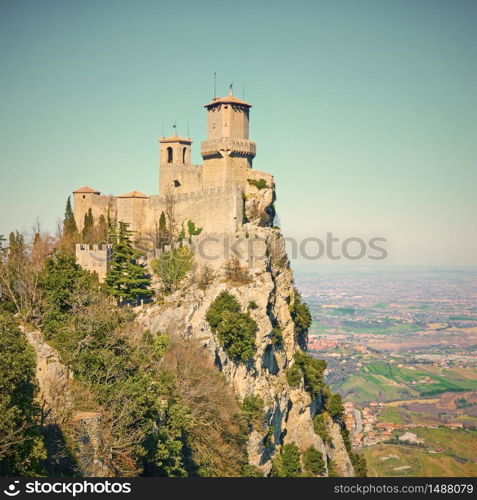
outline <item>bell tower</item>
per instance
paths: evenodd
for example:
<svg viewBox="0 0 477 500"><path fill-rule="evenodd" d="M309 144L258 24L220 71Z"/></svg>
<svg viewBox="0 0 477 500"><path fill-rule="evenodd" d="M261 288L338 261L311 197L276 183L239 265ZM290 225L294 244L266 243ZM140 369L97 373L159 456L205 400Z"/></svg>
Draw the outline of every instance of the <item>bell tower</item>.
<svg viewBox="0 0 477 500"><path fill-rule="evenodd" d="M225 97L221 98L217 97L204 106L207 110L208 134L207 140L201 143L201 152L204 162L204 187L217 187L235 184L243 184L246 180L246 170L252 168L252 162L256 152L256 144L249 140L249 115L251 104L237 98L230 93Z"/></svg>

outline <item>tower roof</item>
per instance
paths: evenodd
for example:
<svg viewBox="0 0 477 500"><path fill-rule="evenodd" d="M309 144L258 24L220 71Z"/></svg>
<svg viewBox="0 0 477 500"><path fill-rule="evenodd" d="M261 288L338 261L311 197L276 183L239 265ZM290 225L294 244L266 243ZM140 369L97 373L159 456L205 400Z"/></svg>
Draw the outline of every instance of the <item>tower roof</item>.
<svg viewBox="0 0 477 500"><path fill-rule="evenodd" d="M88 186L84 186L72 192L75 193L89 193L100 194L100 191L95 190L92 188Z"/></svg>
<svg viewBox="0 0 477 500"><path fill-rule="evenodd" d="M189 138L184 138L177 136L177 132L175 129L174 135L171 136L166 138L167 137L163 137L158 141L161 143L174 143L179 142L181 143L192 144L192 140Z"/></svg>
<svg viewBox="0 0 477 500"><path fill-rule="evenodd" d="M208 108L221 104L236 104L244 106L249 108L253 106L252 105L245 101L237 98L238 97L233 96L231 92L226 96L221 98L222 97L214 97L214 99L210 102L203 106L207 108Z"/></svg>
<svg viewBox="0 0 477 500"><path fill-rule="evenodd" d="M143 193L136 190L133 190L133 191L117 196L117 198L149 198L149 196Z"/></svg>

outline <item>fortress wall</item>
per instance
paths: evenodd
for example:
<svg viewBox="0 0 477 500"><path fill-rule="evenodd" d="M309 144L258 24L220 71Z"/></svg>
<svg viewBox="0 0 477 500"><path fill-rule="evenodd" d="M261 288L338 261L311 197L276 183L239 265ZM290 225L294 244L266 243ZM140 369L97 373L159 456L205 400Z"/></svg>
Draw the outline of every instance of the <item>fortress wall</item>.
<svg viewBox="0 0 477 500"><path fill-rule="evenodd" d="M107 271L108 262L110 258L111 250L111 245L94 245L90 246L85 244L76 244L76 262L84 269L91 272L96 272L100 281L104 281Z"/></svg>
<svg viewBox="0 0 477 500"><path fill-rule="evenodd" d="M238 186L231 189L212 188L192 193L180 193L175 196L175 209L178 232L183 225L187 232L187 220L192 220L198 227L202 227L204 233L217 232L234 232L242 223L242 191ZM149 211L144 226L145 232L153 230L154 226L159 220L161 211L165 210L165 196L151 196L149 200Z"/></svg>
<svg viewBox="0 0 477 500"><path fill-rule="evenodd" d="M202 175L203 165L173 165L163 164L160 168L160 173L159 194L164 195L169 188L176 193L182 193L186 192L197 191L202 188ZM174 181L178 181L181 186L176 186Z"/></svg>
<svg viewBox="0 0 477 500"><path fill-rule="evenodd" d="M117 220L128 223L129 225L129 230L138 233L142 231L148 210L149 210L149 198L141 198L130 197L126 198L117 198Z"/></svg>
<svg viewBox="0 0 477 500"><path fill-rule="evenodd" d="M95 223L97 223L102 214L106 219L108 211L108 207L111 207L111 214L114 218L117 209L116 198L108 195L104 195L93 193L74 193L73 199L74 201L74 215L77 227L80 232L83 228L85 215L90 207L91 207Z"/></svg>

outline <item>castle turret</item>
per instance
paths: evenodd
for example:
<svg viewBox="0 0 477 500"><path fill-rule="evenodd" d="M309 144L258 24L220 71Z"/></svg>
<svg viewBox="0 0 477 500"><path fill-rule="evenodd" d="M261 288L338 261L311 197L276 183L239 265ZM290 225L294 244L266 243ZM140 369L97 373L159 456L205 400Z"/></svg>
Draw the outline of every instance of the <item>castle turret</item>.
<svg viewBox="0 0 477 500"><path fill-rule="evenodd" d="M178 137L176 131L173 136L167 138L163 137L159 140L160 146L160 163L161 167L164 165L178 165L183 166L190 165L191 157L191 146L192 142L190 138L184 138Z"/></svg>
<svg viewBox="0 0 477 500"><path fill-rule="evenodd" d="M222 98L215 98L204 106L207 110L208 128L208 135L207 140L201 143L201 154L204 160L204 186L226 186L236 183L241 184L246 174L246 170L252 168L252 161L255 156L256 150L256 144L249 140L249 111L252 105L230 94Z"/></svg>
<svg viewBox="0 0 477 500"><path fill-rule="evenodd" d="M167 137L163 137L159 140L160 146L160 168L159 193L164 194L171 189L177 193L189 190L199 189L200 185L190 185L185 179L189 179L192 170L191 165L191 146L192 142L190 138L186 138L178 137L176 132L173 136Z"/></svg>

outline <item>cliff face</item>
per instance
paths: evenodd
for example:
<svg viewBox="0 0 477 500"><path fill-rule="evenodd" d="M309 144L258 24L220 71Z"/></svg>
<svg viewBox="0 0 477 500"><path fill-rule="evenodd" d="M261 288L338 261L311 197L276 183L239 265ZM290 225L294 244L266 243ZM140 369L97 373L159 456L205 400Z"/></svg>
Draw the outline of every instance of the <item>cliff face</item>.
<svg viewBox="0 0 477 500"><path fill-rule="evenodd" d="M74 399L73 376L70 370L62 363L56 350L46 343L42 335L39 331L24 330L27 339L35 351L37 360L36 373L39 389L38 399L43 410L44 418L44 437L48 455L47 462L48 475L81 475L87 477L102 477L113 476L114 472L105 464L104 451L102 444L101 412L83 411L78 411ZM74 449L74 457L70 454L69 447Z"/></svg>
<svg viewBox="0 0 477 500"><path fill-rule="evenodd" d="M200 283L195 272L189 277L175 293L166 297L163 303L156 303L140 308L137 320L144 328L174 335L193 337L203 345L205 354L211 357L233 387L240 401L249 396L258 396L264 401L266 418L262 425L252 431L248 441L249 462L258 467L266 474L270 472L272 459L283 444L294 443L303 451L311 446L333 461L335 472L342 476L353 476L354 472L337 424L328 420L327 427L332 440L328 446L314 431L312 418L323 410L321 398L312 401L302 382L298 387L291 388L287 382L286 371L293 363L294 355L300 348L297 332L290 310L295 296L292 273L286 253L283 239L278 230L250 223L244 225L235 235L237 240L248 240L252 249L257 239L262 243L255 247L267 250L259 254L238 256L237 260L242 266L242 280L232 280L227 272L227 265L217 266L206 287ZM257 324L256 349L253 359L245 364L232 361L220 344L205 318L207 310L216 297L225 290L234 295L244 311L248 311ZM270 338L273 327L280 328L283 339L280 345L274 344ZM307 339L301 339L302 348ZM253 266L245 267L253 260Z"/></svg>

